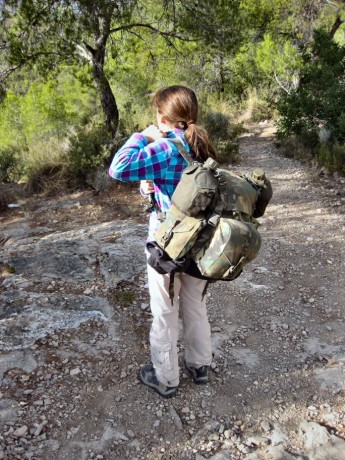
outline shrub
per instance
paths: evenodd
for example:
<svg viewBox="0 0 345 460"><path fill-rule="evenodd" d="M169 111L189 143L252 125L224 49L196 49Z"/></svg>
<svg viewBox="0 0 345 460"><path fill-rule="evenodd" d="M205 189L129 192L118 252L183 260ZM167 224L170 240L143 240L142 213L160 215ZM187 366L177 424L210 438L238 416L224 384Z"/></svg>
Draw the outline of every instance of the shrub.
<svg viewBox="0 0 345 460"><path fill-rule="evenodd" d="M48 195L54 194L58 192L63 188L62 173L64 166L64 162L63 158L64 152L64 147L61 141L55 137L48 137L39 139L28 147L25 157L24 171L26 182L26 190L30 193L39 193L44 192Z"/></svg>
<svg viewBox="0 0 345 460"><path fill-rule="evenodd" d="M26 170L28 179L27 190L32 193L43 193L50 195L65 191L73 190L80 187L90 186L94 188L99 188L99 178L106 167L112 155L112 151L116 148L107 129L103 124L94 121L72 130L64 142L54 138L48 139L45 143L41 140L29 148Z"/></svg>
<svg viewBox="0 0 345 460"><path fill-rule="evenodd" d="M320 165L326 167L331 173L336 171L344 175L345 175L345 145L341 145L337 143L332 145L326 143L322 143L319 148L317 158Z"/></svg>
<svg viewBox="0 0 345 460"><path fill-rule="evenodd" d="M115 146L109 132L104 124L93 122L85 126L80 127L73 131L69 137L67 142L68 146L65 153L64 158L65 165L64 170L64 175L69 186L73 188L81 184L85 184L89 171L96 170L100 167L105 166L110 159Z"/></svg>
<svg viewBox="0 0 345 460"><path fill-rule="evenodd" d="M63 171L63 164L42 164L33 169L32 169L28 175L28 180L26 186L26 191L31 194L34 193L44 193L48 196L57 194L66 188L66 182L64 178Z"/></svg>
<svg viewBox="0 0 345 460"><path fill-rule="evenodd" d="M143 108L138 106L132 101L126 101L120 109L120 116L118 133L118 137L123 138L129 137L133 132L141 131L151 124L156 122L154 113L152 109L147 107Z"/></svg>
<svg viewBox="0 0 345 460"><path fill-rule="evenodd" d="M220 112L215 112L211 111L204 116L203 123L207 131L212 142L216 148L217 152L217 160L221 163L236 163L239 159L239 146L236 138L239 133L243 129L242 125L231 125L229 117Z"/></svg>
<svg viewBox="0 0 345 460"><path fill-rule="evenodd" d="M218 142L217 149L218 149L217 154L217 160L220 164L225 163L233 164L239 162L240 158L239 149L239 145L237 141L225 140L221 140Z"/></svg>
<svg viewBox="0 0 345 460"><path fill-rule="evenodd" d="M10 146L5 148L0 149L0 183L8 183L13 182L20 179L22 173L21 164L21 160L20 149L14 146Z"/></svg>
<svg viewBox="0 0 345 460"><path fill-rule="evenodd" d="M310 53L304 56L305 64L298 88L288 94L283 94L278 102L278 108L281 118L278 124L278 134L282 137L287 137L292 134L305 136L312 132L318 132L321 126L331 133L330 139L332 143L345 141L345 111L344 107L345 91L344 81L345 65L345 46L341 46L334 42L324 30L315 30L314 39Z"/></svg>
<svg viewBox="0 0 345 460"><path fill-rule="evenodd" d="M257 122L269 119L271 119L274 111L271 104L264 98L269 96L263 94L259 95L256 90L250 90L247 94L247 98L245 101L245 107L244 111L241 116L241 120L249 122Z"/></svg>
<svg viewBox="0 0 345 460"><path fill-rule="evenodd" d="M313 149L310 144L306 140L304 137L295 135L296 136L291 136L278 142L277 145L280 149L280 153L289 158L293 158L302 162L311 162L313 158L314 154Z"/></svg>
<svg viewBox="0 0 345 460"><path fill-rule="evenodd" d="M204 118L203 123L209 135L212 142L216 144L219 140L223 140L228 138L229 134L230 121L228 116L224 115L223 113L210 111L212 112L207 113Z"/></svg>

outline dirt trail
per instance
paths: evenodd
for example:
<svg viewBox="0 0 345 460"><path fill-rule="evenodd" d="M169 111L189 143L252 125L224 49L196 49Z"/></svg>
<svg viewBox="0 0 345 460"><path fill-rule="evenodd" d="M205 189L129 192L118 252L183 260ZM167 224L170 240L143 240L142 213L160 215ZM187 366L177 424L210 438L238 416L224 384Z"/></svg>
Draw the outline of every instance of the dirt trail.
<svg viewBox="0 0 345 460"><path fill-rule="evenodd" d="M345 281L344 258L345 206L344 179L320 175L297 162L277 155L269 129L258 129L255 134L241 139L242 163L234 169L248 170L262 166L273 183L274 197L264 218L260 219L263 247L259 256L239 279L231 283L215 283L208 291L209 315L213 333L214 359L209 385L195 387L183 369L183 342L179 344L181 355L181 384L177 396L171 400L164 400L142 385L137 378L139 367L149 359L148 334L151 320L145 273L112 289L106 286L103 274L95 269L95 277L90 284L60 282L36 283L33 290L48 295L82 295L107 300L110 311L107 322L101 317L94 317L74 329L56 330L28 348L11 355L13 363L4 367L5 352L0 363L4 368L4 377L0 387L0 459L33 459L200 460L204 458L254 460L322 460L345 459L345 338L344 311ZM86 194L78 197L79 205L75 217L69 212L67 220L63 206L50 223L60 228L73 229L89 218L90 226L100 215L104 221L113 219L109 206L109 195L99 199ZM47 200L36 199L27 203L26 218L32 226L44 223L43 205L47 207ZM11 284L11 274L7 273L0 287L5 294ZM134 218L124 220L134 226ZM26 363L19 366L14 357ZM118 210L121 217L129 213Z"/></svg>

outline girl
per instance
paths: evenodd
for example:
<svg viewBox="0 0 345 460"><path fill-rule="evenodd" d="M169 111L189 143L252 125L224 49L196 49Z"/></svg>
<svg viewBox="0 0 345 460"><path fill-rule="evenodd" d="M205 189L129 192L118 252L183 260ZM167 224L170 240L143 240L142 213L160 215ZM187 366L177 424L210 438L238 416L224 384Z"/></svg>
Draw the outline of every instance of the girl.
<svg viewBox="0 0 345 460"><path fill-rule="evenodd" d="M160 90L155 94L152 104L157 113L157 127L152 125L140 133L134 133L114 157L109 172L113 178L123 181L141 181L141 192L146 195L153 193L158 206L163 213L170 207L172 195L187 163L179 153L177 147L168 139L179 138L192 158L202 163L210 156L215 159L215 152L204 129L197 125L198 105L195 93L189 88L182 86L171 86ZM177 347L179 309L183 324L183 330L185 349L185 364L196 384L204 384L208 382L208 369L212 360L210 325L207 318L206 303L202 295L206 282L183 273L175 275L173 307L169 295L169 275L159 274L148 265L148 272L150 303L153 319L150 335L151 358L152 364L145 365L140 372L140 378L144 384L154 389L161 397L170 398L176 393L179 382L179 373ZM160 224L158 210L154 209L150 216L148 241L153 241L155 232Z"/></svg>

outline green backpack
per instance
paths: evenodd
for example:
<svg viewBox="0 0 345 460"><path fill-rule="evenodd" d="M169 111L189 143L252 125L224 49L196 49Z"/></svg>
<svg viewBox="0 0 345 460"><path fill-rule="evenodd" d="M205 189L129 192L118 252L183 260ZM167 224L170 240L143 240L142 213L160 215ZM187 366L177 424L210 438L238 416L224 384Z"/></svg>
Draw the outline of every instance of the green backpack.
<svg viewBox="0 0 345 460"><path fill-rule="evenodd" d="M189 164L185 169L172 197L172 204L158 230L154 235L156 244L149 244L150 257L148 263L161 273L172 273L178 270L210 281L223 280L230 281L238 277L242 271L243 267L257 256L261 245L261 237L258 231L259 224L255 217L262 216L272 196L272 188L262 169L255 169L251 175L239 176L231 172L218 168L218 163L210 158L203 164L192 160L179 139L168 139L178 147L179 152ZM169 270L167 262L177 263L177 268Z"/></svg>

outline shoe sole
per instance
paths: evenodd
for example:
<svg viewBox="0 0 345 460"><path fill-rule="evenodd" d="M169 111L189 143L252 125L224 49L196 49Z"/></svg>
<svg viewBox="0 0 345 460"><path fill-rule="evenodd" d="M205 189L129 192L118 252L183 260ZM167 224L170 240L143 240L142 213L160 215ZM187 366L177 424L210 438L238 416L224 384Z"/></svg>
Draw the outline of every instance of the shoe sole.
<svg viewBox="0 0 345 460"><path fill-rule="evenodd" d="M177 391L177 389L174 390L167 394L161 392L157 386L145 380L141 372L141 370L139 374L142 383L156 391L160 396L166 399L169 399L176 395Z"/></svg>

